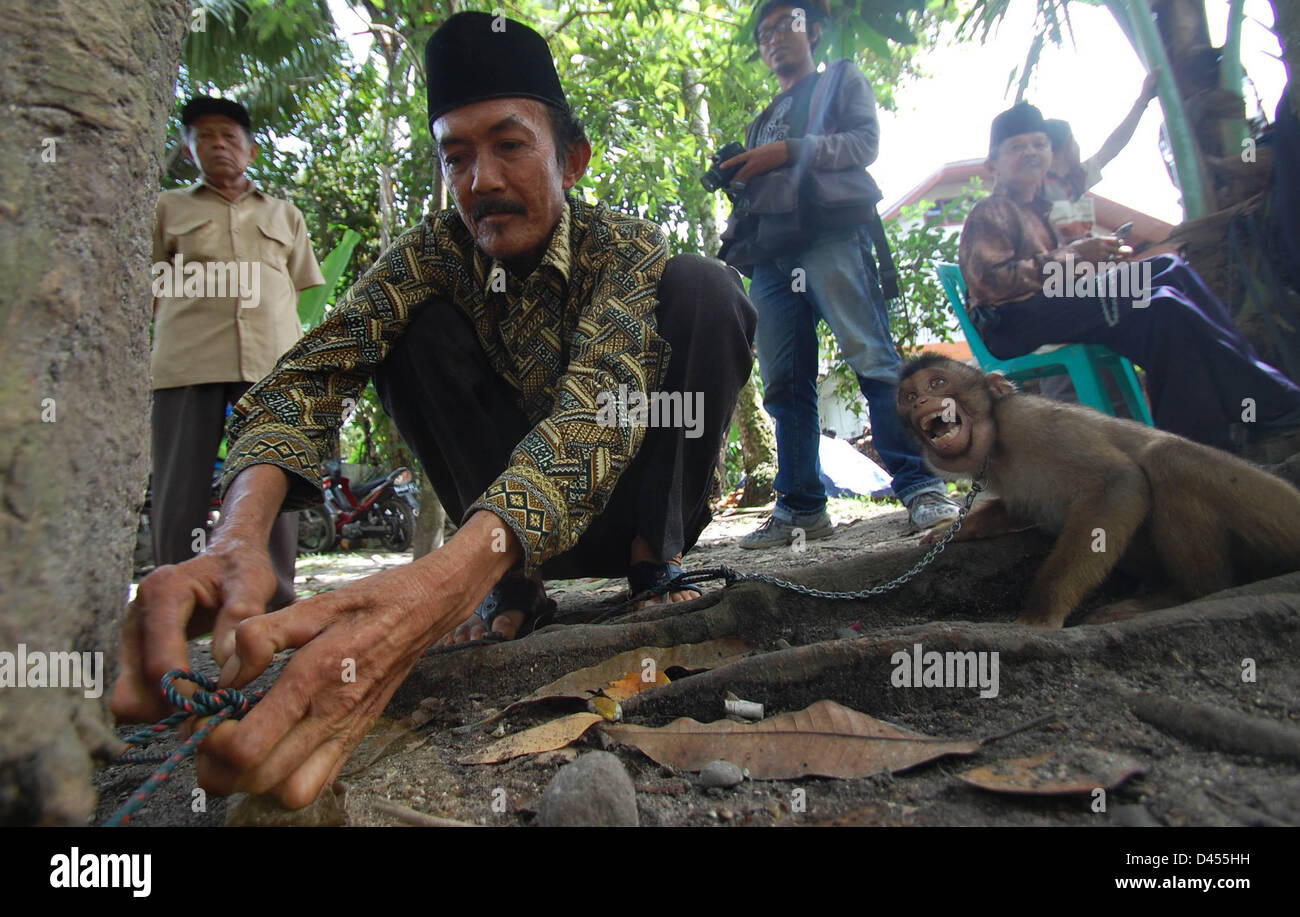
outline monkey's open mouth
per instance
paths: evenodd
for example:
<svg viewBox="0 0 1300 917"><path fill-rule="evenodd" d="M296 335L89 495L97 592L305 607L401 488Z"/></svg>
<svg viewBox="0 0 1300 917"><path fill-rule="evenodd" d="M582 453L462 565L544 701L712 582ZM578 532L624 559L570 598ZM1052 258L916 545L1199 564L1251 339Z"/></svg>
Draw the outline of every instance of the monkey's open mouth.
<svg viewBox="0 0 1300 917"><path fill-rule="evenodd" d="M919 421L919 426L932 445L941 446L952 440L962 430L962 424L959 417L949 420L944 417L946 410L941 409L926 416Z"/></svg>

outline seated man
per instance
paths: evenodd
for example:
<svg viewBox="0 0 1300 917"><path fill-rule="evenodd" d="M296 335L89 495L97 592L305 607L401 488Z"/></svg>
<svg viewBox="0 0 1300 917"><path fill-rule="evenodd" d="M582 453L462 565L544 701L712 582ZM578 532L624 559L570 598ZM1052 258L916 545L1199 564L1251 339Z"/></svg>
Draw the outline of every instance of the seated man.
<svg viewBox="0 0 1300 917"><path fill-rule="evenodd" d="M1259 458L1275 459L1272 448L1289 446L1281 436L1300 426L1300 388L1272 367L1262 362L1237 330L1226 308L1182 260L1166 254L1139 264L1109 264L1122 256L1120 241L1110 237L1085 238L1063 247L1046 218L1046 204L1039 195L1052 157L1045 121L1035 107L1023 103L999 115L993 122L988 165L996 177L993 194L977 203L963 224L958 257L968 289L968 308L973 322L990 352L1000 360L1022 355L1049 343L1100 343L1140 365L1146 370L1153 417L1158 427L1220 449L1231 446L1230 427L1244 423Z"/></svg>
<svg viewBox="0 0 1300 917"><path fill-rule="evenodd" d="M285 647L299 647L265 699L242 721L215 729L197 756L199 780L211 792L272 791L293 808L308 804L342 766L424 650L467 619L458 638L479 637L486 626L508 638L544 603L541 575L621 575L638 562L661 587L709 520L708 499L715 461L740 387L750 372L755 315L732 271L698 256L668 257L665 237L656 225L567 196L585 171L592 149L570 112L544 38L519 23L476 12L453 15L426 45L430 127L456 208L432 215L396 240L337 307L241 400L231 421L223 520L207 553L145 579L125 625L122 668L112 707L121 718L154 719L167 712L158 690L159 677L187 662L185 638L215 625L212 650L224 687L245 685ZM266 550L267 534L278 510L319 503L318 462L333 451L345 406L372 375L383 402L423 464L446 508L463 516L460 530L444 547L410 564L263 615L274 586ZM638 422L635 402L660 391L695 409ZM340 679L340 659L354 662L355 682ZM490 588L504 579L510 585L485 604ZM678 589L668 600L689 600L695 593Z"/></svg>

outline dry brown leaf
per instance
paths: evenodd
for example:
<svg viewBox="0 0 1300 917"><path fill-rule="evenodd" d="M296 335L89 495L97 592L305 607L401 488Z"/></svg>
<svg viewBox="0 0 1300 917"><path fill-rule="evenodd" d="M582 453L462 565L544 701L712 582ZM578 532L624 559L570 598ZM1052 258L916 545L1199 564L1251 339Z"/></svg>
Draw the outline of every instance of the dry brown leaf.
<svg viewBox="0 0 1300 917"><path fill-rule="evenodd" d="M522 705L546 699L567 697L584 700L626 673L644 671L643 659L655 659L656 673L675 667L697 670L709 669L731 661L752 649L751 645L736 636L711 641L667 647L643 647L623 652L609 658L598 664L569 673L511 705L504 712L512 711Z"/></svg>
<svg viewBox="0 0 1300 917"><path fill-rule="evenodd" d="M652 687L669 684L671 680L656 666L654 680L646 680L641 671L629 672L621 678L604 687L600 692L606 697L615 701L621 701Z"/></svg>
<svg viewBox="0 0 1300 917"><path fill-rule="evenodd" d="M1133 775L1144 772L1145 768L1134 759L1094 749L1071 749L1064 752L1051 751L1033 757L1003 760L971 770L958 777L972 786L995 792L1036 795L1087 794L1100 787L1112 789Z"/></svg>
<svg viewBox="0 0 1300 917"><path fill-rule="evenodd" d="M822 700L799 712L782 714L754 724L724 720L706 724L682 717L661 728L621 725L602 727L604 733L622 743L636 747L657 762L684 770L698 770L713 760L724 759L749 770L753 779L793 779L805 776L845 778L862 777L888 770L898 772L944 755L974 753L980 746L979 740L932 738L883 722L829 700Z"/></svg>
<svg viewBox="0 0 1300 917"><path fill-rule="evenodd" d="M459 758L458 764L483 764L498 763L515 757L558 749L566 746L577 739L593 724L603 719L595 713L580 712L560 718L503 738L475 754Z"/></svg>

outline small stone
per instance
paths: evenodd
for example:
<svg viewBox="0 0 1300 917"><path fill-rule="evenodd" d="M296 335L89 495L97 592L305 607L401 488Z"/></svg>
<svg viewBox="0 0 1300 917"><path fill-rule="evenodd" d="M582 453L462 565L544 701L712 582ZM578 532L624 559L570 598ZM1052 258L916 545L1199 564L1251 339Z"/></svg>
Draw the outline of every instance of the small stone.
<svg viewBox="0 0 1300 917"><path fill-rule="evenodd" d="M639 826L635 787L618 758L609 752L593 751L582 755L575 761L559 769L544 791L538 810L539 825L546 826Z"/></svg>
<svg viewBox="0 0 1300 917"><path fill-rule="evenodd" d="M227 827L305 827L342 826L348 823L341 797L332 787L324 789L313 803L301 810L288 810L274 797L269 795L259 796L238 794L232 797L228 806L225 823Z"/></svg>
<svg viewBox="0 0 1300 917"><path fill-rule="evenodd" d="M714 760L700 770L700 784L705 787L730 788L739 784L745 779L741 768L725 760Z"/></svg>

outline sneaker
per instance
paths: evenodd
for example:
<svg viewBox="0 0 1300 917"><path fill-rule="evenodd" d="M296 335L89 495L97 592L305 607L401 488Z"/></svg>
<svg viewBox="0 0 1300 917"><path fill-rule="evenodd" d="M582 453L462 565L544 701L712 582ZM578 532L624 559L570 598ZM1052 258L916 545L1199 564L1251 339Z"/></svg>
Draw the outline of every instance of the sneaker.
<svg viewBox="0 0 1300 917"><path fill-rule="evenodd" d="M741 538L738 543L742 549L757 549L792 544L794 540L794 530L798 528L803 530L805 541L827 537L832 533L834 525L827 511L824 509L820 512L801 515L796 514L791 521L780 519L774 514L758 529Z"/></svg>
<svg viewBox="0 0 1300 917"><path fill-rule="evenodd" d="M960 513L960 505L939 492L929 491L918 495L907 505L912 531L922 531L956 519Z"/></svg>

